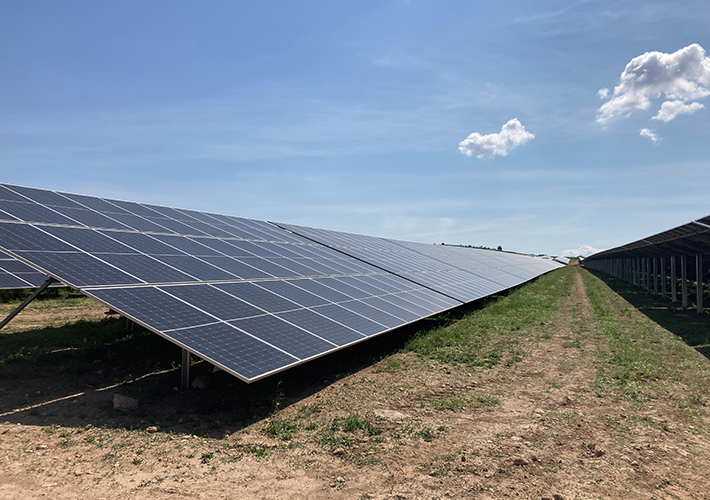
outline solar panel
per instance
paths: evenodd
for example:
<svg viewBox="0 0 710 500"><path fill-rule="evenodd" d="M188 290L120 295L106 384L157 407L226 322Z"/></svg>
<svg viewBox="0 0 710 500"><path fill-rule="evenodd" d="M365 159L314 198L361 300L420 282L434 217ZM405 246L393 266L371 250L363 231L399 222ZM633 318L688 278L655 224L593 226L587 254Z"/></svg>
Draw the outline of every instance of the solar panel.
<svg viewBox="0 0 710 500"><path fill-rule="evenodd" d="M0 249L30 265L37 276L50 276L77 289L197 355L249 382L447 309L515 285L555 268L557 264L511 254L426 245L296 226L286 226L231 216L0 184ZM22 276L9 265L0 282L11 285Z"/></svg>
<svg viewBox="0 0 710 500"><path fill-rule="evenodd" d="M280 227L358 259L364 261L432 290L462 302L469 302L518 285L552 269L550 262L517 254L465 247L408 242L279 223Z"/></svg>
<svg viewBox="0 0 710 500"><path fill-rule="evenodd" d="M48 276L39 272L28 265L8 255L4 255L0 254L0 289L11 289L36 288L42 285L48 278ZM60 283L55 286L62 286Z"/></svg>

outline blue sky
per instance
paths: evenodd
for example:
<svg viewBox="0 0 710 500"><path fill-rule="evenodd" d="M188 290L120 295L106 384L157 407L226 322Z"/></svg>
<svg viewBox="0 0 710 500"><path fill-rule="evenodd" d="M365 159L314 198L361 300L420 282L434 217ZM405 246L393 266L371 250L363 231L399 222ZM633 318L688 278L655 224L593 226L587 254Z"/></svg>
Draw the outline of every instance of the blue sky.
<svg viewBox="0 0 710 500"><path fill-rule="evenodd" d="M0 180L4 182L190 208L417 241L497 246L520 251L556 254L585 245L600 249L616 246L710 214L710 101L701 48L710 51L710 12L706 2L564 1L410 1L367 2L186 2L4 2L0 8L0 91ZM627 64L636 58L642 71L653 68L653 52L666 54L660 61L682 61L686 86L649 72L661 86L646 85L637 73L620 80ZM504 146L498 133L511 119L519 120ZM473 133L469 155L463 154L458 145Z"/></svg>

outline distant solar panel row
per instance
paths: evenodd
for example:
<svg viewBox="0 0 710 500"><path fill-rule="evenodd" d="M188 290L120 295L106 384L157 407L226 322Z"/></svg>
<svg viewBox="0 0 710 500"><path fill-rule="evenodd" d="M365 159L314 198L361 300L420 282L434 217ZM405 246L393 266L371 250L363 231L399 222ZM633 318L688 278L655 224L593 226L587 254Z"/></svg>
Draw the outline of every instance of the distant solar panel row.
<svg viewBox="0 0 710 500"><path fill-rule="evenodd" d="M0 184L0 249L32 266L45 281L44 273L82 291L148 328L244 380L251 381L431 315L509 287L555 268L555 264L517 255L451 247L439 247L291 226L279 227L271 223L228 216Z"/></svg>

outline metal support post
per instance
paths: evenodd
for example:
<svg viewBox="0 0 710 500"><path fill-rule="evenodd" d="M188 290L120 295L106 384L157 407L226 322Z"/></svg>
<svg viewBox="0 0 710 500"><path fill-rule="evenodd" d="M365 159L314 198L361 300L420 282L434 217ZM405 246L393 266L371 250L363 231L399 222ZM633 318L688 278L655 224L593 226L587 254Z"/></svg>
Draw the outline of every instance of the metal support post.
<svg viewBox="0 0 710 500"><path fill-rule="evenodd" d="M3 320L0 324L0 330L5 326L18 314L28 305L41 293L48 287L57 281L53 278L49 278L29 296Z"/></svg>
<svg viewBox="0 0 710 500"><path fill-rule="evenodd" d="M658 257L653 257L652 260L653 283L653 295L657 295L659 290L658 283Z"/></svg>
<svg viewBox="0 0 710 500"><path fill-rule="evenodd" d="M182 351L181 380L181 388L186 389L190 388L190 372L191 358L191 354L188 350L184 349Z"/></svg>
<svg viewBox="0 0 710 500"><path fill-rule="evenodd" d="M660 257L660 265L661 273L660 277L661 281L661 294L664 299L667 297L667 280L666 261L665 257Z"/></svg>
<svg viewBox="0 0 710 500"><path fill-rule="evenodd" d="M647 293L651 293L651 265L650 258L646 257L648 258L645 258L645 272L646 276L645 277L646 291Z"/></svg>
<svg viewBox="0 0 710 500"><path fill-rule="evenodd" d="M670 257L671 275L671 297L672 303L677 303L677 278L676 259L675 255Z"/></svg>
<svg viewBox="0 0 710 500"><path fill-rule="evenodd" d="M703 310L703 282L702 259L702 253L696 253L696 296L697 314L702 314Z"/></svg>
<svg viewBox="0 0 710 500"><path fill-rule="evenodd" d="M681 278L682 300L682 309L687 309L688 305L688 291L687 286L688 282L687 277L687 255L681 255Z"/></svg>
<svg viewBox="0 0 710 500"><path fill-rule="evenodd" d="M126 319L126 333L132 333L135 329L135 324L131 319L127 318Z"/></svg>

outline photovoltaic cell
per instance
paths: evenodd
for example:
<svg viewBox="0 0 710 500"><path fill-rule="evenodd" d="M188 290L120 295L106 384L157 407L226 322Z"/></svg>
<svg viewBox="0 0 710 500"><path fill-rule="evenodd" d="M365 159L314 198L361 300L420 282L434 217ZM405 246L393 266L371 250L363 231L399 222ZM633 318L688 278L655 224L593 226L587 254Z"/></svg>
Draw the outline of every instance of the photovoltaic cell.
<svg viewBox="0 0 710 500"><path fill-rule="evenodd" d="M300 359L305 359L333 349L335 345L313 335L281 319L271 315L266 315L257 317L231 321L229 323Z"/></svg>

